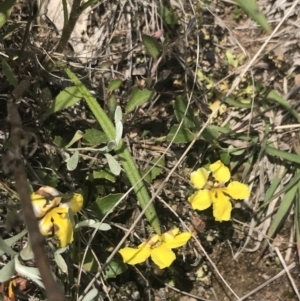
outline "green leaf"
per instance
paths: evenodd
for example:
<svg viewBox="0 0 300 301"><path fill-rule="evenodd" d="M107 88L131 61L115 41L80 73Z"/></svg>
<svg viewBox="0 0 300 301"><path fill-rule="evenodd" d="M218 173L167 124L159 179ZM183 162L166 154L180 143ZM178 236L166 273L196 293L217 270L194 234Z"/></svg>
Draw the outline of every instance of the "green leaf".
<svg viewBox="0 0 300 301"><path fill-rule="evenodd" d="M290 103L286 100L276 91L275 90L271 90L267 96L267 100L271 102L271 101L274 102L274 101L281 105L283 107L291 113L298 122L299 124L300 122L300 117L296 110L293 107Z"/></svg>
<svg viewBox="0 0 300 301"><path fill-rule="evenodd" d="M163 157L161 158L154 158L144 171L140 173L143 174L141 175L148 174L143 179L149 183L150 183L162 172L163 168L159 166L165 166L165 161ZM153 166L153 164L155 164L159 164L154 167Z"/></svg>
<svg viewBox="0 0 300 301"><path fill-rule="evenodd" d="M96 222L95 220L89 219L80 222L76 224L75 229L78 229L82 227L88 227L100 230L101 231L106 231L111 230L111 226L110 225L106 223Z"/></svg>
<svg viewBox="0 0 300 301"><path fill-rule="evenodd" d="M83 132L82 132L79 130L77 130L70 142L66 145L65 146L64 148L67 149L71 146L76 142L82 138L83 136Z"/></svg>
<svg viewBox="0 0 300 301"><path fill-rule="evenodd" d="M17 255L14 259L15 259L15 268L16 272L20 274L22 276L28 278L37 284L41 287L44 288L44 286L41 280L41 277L38 268L30 267L24 265L20 263L20 262Z"/></svg>
<svg viewBox="0 0 300 301"><path fill-rule="evenodd" d="M187 104L186 100L183 97L179 96L173 102L174 111L178 122L181 122L183 118L183 122L182 124L183 128L188 128L186 129L192 128L195 126L194 119L194 113L190 106L188 109L187 108ZM186 110L187 109L186 115L184 115L184 114Z"/></svg>
<svg viewBox="0 0 300 301"><path fill-rule="evenodd" d="M285 152L274 148L270 146L267 146L265 150L266 153L272 156L275 156L289 161L292 162L300 164L300 156L295 154Z"/></svg>
<svg viewBox="0 0 300 301"><path fill-rule="evenodd" d="M115 124L119 122L122 122L123 117L122 114L122 110L120 106L117 106L115 112L114 116Z"/></svg>
<svg viewBox="0 0 300 301"><path fill-rule="evenodd" d="M106 196L102 198L97 198L95 202L90 206L90 209L97 215L98 219L100 219L105 216L108 212L110 212L123 196L124 194L119 193L117 194L111 194Z"/></svg>
<svg viewBox="0 0 300 301"><path fill-rule="evenodd" d="M90 145L99 145L103 143L107 143L108 141L108 139L104 132L93 128L86 130L85 133L82 138L82 142L85 144Z"/></svg>
<svg viewBox="0 0 300 301"><path fill-rule="evenodd" d="M118 146L122 138L123 132L123 125L121 121L118 121L116 124L116 139L115 137L116 146Z"/></svg>
<svg viewBox="0 0 300 301"><path fill-rule="evenodd" d="M230 145L229 145L228 149L228 153L234 156L239 156L243 154L246 150L246 148L235 148L234 146Z"/></svg>
<svg viewBox="0 0 300 301"><path fill-rule="evenodd" d="M6 253L6 254L10 256L13 256L17 253L3 240L0 236L0 256L1 256Z"/></svg>
<svg viewBox="0 0 300 301"><path fill-rule="evenodd" d="M7 17L6 14L4 14L0 12L0 30L6 22L7 21Z"/></svg>
<svg viewBox="0 0 300 301"><path fill-rule="evenodd" d="M50 186L53 187L57 187L57 185L59 181L57 174L53 172L52 173L48 171L46 172L45 172L41 170L36 170L37 175L40 177L44 185Z"/></svg>
<svg viewBox="0 0 300 301"><path fill-rule="evenodd" d="M15 271L15 258L14 258L6 264L5 265L0 271L0 282L4 282L9 280L13 275L14 277Z"/></svg>
<svg viewBox="0 0 300 301"><path fill-rule="evenodd" d="M70 158L68 159L67 164L67 168L70 172L71 171L75 170L78 164L79 160L79 152L76 150Z"/></svg>
<svg viewBox="0 0 300 301"><path fill-rule="evenodd" d="M170 131L167 136L167 141L172 141L173 139L173 143L184 143L191 142L196 136L194 133L187 129L185 129L181 127L178 132L177 131L180 125L173 125L170 130ZM177 132L177 134L175 133ZM175 135L176 134L176 137Z"/></svg>
<svg viewBox="0 0 300 301"><path fill-rule="evenodd" d="M18 81L11 68L9 64L3 59L2 60L2 68L3 72L10 84L14 86L15 88L18 84Z"/></svg>
<svg viewBox="0 0 300 301"><path fill-rule="evenodd" d="M117 89L122 85L123 81L120 79L114 79L116 80L112 80L109 84L107 90L107 92L111 92Z"/></svg>
<svg viewBox="0 0 300 301"><path fill-rule="evenodd" d="M218 131L216 131L213 127L209 126L207 126L203 131L200 137L200 139L204 139L206 141L210 143L217 143L216 140L216 139L218 136Z"/></svg>
<svg viewBox="0 0 300 301"><path fill-rule="evenodd" d="M117 176L119 175L121 171L121 167L120 165L113 156L108 153L106 153L104 154L108 162L109 167L111 172L115 175Z"/></svg>
<svg viewBox="0 0 300 301"><path fill-rule="evenodd" d="M257 4L255 0L246 0L248 1L242 0L234 0L250 17L262 27L265 31L269 33L271 32L271 28L269 24L268 23L267 19L263 13L259 10L259 6Z"/></svg>
<svg viewBox="0 0 300 301"><path fill-rule="evenodd" d="M273 237L275 233L288 215L289 212L293 202L295 200L295 196L298 188L298 186L296 185L290 189L284 196L281 202L278 210L272 222L267 235L271 238Z"/></svg>
<svg viewBox="0 0 300 301"><path fill-rule="evenodd" d="M9 37L10 37L10 36L15 30L21 26L21 22L20 24L12 24L7 26L4 31L1 35L0 37L0 41L3 41ZM4 20L1 21L1 16L3 16L0 12L0 28L2 27L1 24Z"/></svg>
<svg viewBox="0 0 300 301"><path fill-rule="evenodd" d="M127 266L123 261L116 259L112 259L108 264L105 269L104 273L104 277L105 279L110 278L114 278L119 275L123 273L127 270Z"/></svg>
<svg viewBox="0 0 300 301"><path fill-rule="evenodd" d="M63 257L60 253L54 252L54 258L57 265L63 273L68 274L68 266L64 258Z"/></svg>
<svg viewBox="0 0 300 301"><path fill-rule="evenodd" d="M169 25L177 25L179 23L179 19L177 15L176 14L171 12L168 8L162 5L158 8L158 12L161 17L162 17L164 22Z"/></svg>
<svg viewBox="0 0 300 301"><path fill-rule="evenodd" d="M55 136L54 138L54 142L59 148L63 148L67 143L61 136Z"/></svg>
<svg viewBox="0 0 300 301"><path fill-rule="evenodd" d="M57 112L68 108L80 101L82 99L82 95L79 90L76 86L71 86L73 87L68 87L58 94L58 95L53 102L50 108L47 109L43 117L45 118L52 114Z"/></svg>
<svg viewBox="0 0 300 301"><path fill-rule="evenodd" d="M0 12L2 13L6 13L12 8L16 1L17 0L5 0L1 2L0 5Z"/></svg>
<svg viewBox="0 0 300 301"><path fill-rule="evenodd" d="M132 111L138 106L150 101L154 96L154 91L146 89L142 90L140 90L136 87L135 86L132 90L132 93L128 103L126 107L125 112L128 113Z"/></svg>
<svg viewBox="0 0 300 301"><path fill-rule="evenodd" d="M117 100L113 95L109 97L107 103L108 117L112 120L113 120L115 111L117 107Z"/></svg>
<svg viewBox="0 0 300 301"><path fill-rule="evenodd" d="M226 98L225 103L226 103L231 106L238 108L250 108L252 107L252 103L243 103L232 98ZM254 107L257 107L257 104L254 104Z"/></svg>
<svg viewBox="0 0 300 301"><path fill-rule="evenodd" d="M2 28L5 23L6 23L7 19L11 12L11 10L16 1L17 0L6 0L0 3L0 28Z"/></svg>
<svg viewBox="0 0 300 301"><path fill-rule="evenodd" d="M156 59L159 57L161 50L160 51L160 46L156 39L148 35L142 35L142 40L145 47L148 53L155 59Z"/></svg>
<svg viewBox="0 0 300 301"><path fill-rule="evenodd" d="M23 231L12 237L5 239L5 243L9 246L11 247L14 244L19 240L26 234L28 233L27 229L24 229Z"/></svg>
<svg viewBox="0 0 300 301"><path fill-rule="evenodd" d="M116 139L115 137L116 146L118 146L123 134L123 130L122 115L122 111L120 106L117 106L116 109L114 118L115 122L116 130Z"/></svg>
<svg viewBox="0 0 300 301"><path fill-rule="evenodd" d="M20 256L24 261L31 260L34 258L34 254L30 243L26 243L28 244L20 251Z"/></svg>
<svg viewBox="0 0 300 301"><path fill-rule="evenodd" d="M97 171L93 171L92 177L94 178L92 179L104 179L109 181L113 183L115 183L116 178L109 171L104 169L104 170Z"/></svg>
<svg viewBox="0 0 300 301"><path fill-rule="evenodd" d="M82 300L83 301L91 301L95 300L99 293L99 291L95 288L92 289L86 294Z"/></svg>

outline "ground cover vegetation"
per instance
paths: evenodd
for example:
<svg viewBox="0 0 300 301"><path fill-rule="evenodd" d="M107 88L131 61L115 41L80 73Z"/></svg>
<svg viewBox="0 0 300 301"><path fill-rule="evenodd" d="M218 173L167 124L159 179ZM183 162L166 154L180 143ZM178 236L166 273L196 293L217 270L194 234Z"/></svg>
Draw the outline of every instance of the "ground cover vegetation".
<svg viewBox="0 0 300 301"><path fill-rule="evenodd" d="M1 0L0 5L0 141L1 145L0 204L1 223L0 254L1 258L0 291L2 300L76 300L80 301L103 300L299 300L300 189L299 108L300 79L299 75L300 55L299 41L300 1L265 0L150 1L48 0L33 1L19 0Z"/></svg>

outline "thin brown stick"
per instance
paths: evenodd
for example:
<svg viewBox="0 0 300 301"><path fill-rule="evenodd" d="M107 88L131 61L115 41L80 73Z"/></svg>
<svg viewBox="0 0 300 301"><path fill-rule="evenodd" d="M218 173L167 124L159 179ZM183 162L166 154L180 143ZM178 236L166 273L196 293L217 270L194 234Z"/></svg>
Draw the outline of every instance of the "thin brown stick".
<svg viewBox="0 0 300 301"><path fill-rule="evenodd" d="M15 89L7 104L8 120L10 127L10 147L6 155L4 163L4 171L13 173L15 181L15 185L21 202L22 209L29 234L33 252L35 257L36 263L41 275L41 277L45 287L48 300L53 301L65 301L65 297L55 281L51 272L50 263L43 247L44 243L44 238L40 233L38 224L32 207L30 195L31 194L27 179L26 172L22 162L21 141L24 138L25 134L16 103L20 100L21 96L27 91L30 86L29 80L23 80Z"/></svg>
<svg viewBox="0 0 300 301"><path fill-rule="evenodd" d="M81 4L81 0L74 0L72 4L68 22L66 23L65 23L60 40L56 49L57 52L62 53L65 49L67 45L73 30L79 17L83 11L80 5Z"/></svg>

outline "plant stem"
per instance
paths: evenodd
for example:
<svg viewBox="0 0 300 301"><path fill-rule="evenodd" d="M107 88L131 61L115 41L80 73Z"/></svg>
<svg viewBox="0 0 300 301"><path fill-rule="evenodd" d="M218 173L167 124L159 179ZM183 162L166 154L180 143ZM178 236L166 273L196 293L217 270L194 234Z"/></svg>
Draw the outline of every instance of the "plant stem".
<svg viewBox="0 0 300 301"><path fill-rule="evenodd" d="M67 45L73 30L80 15L83 11L80 5L81 4L81 0L73 0L73 2L68 21L65 20L61 38L56 49L57 52L62 53L65 49Z"/></svg>
<svg viewBox="0 0 300 301"><path fill-rule="evenodd" d="M134 161L128 149L122 139L115 151L136 194L138 200L141 207L144 208L149 204L150 198L147 190L144 183L141 178L140 174ZM74 73L63 64L57 61L58 66L64 70L68 76L74 83L79 90L97 120L105 133L109 140L114 140L116 135L116 131L114 125L96 100L89 91ZM156 233L160 235L161 233L160 223L156 212L153 204L151 204L146 211L145 215L148 221L153 228Z"/></svg>

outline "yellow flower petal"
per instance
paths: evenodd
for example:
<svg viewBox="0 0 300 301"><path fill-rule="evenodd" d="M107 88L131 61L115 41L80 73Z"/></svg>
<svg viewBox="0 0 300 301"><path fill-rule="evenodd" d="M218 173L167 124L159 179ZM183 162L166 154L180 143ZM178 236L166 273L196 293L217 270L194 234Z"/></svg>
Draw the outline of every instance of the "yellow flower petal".
<svg viewBox="0 0 300 301"><path fill-rule="evenodd" d="M213 201L213 199L211 191L204 189L205 190L200 190L196 192L191 196L188 199L188 200L191 204L193 209L202 210L204 210L210 207Z"/></svg>
<svg viewBox="0 0 300 301"><path fill-rule="evenodd" d="M191 233L185 232L182 233L176 236L171 240L167 242L162 244L163 247L169 248L171 249L180 247L187 244L188 241L191 237Z"/></svg>
<svg viewBox="0 0 300 301"><path fill-rule="evenodd" d="M213 111L209 116L209 117L214 114L212 113L217 109L220 104L220 100L216 100L209 106L212 111ZM219 111L219 109L214 115L213 117L215 118L217 115Z"/></svg>
<svg viewBox="0 0 300 301"><path fill-rule="evenodd" d="M123 258L124 263L129 263L127 264L133 265L144 262L150 256L151 252L151 251L150 247L145 246L145 247L135 249L137 248L124 247L126 248L124 248L119 250L119 252Z"/></svg>
<svg viewBox="0 0 300 301"><path fill-rule="evenodd" d="M35 192L31 195L32 204L35 215L35 216L39 218L44 216L50 209L55 207L60 203L61 199L59 191L52 187L48 186L42 186Z"/></svg>
<svg viewBox="0 0 300 301"><path fill-rule="evenodd" d="M223 193L224 192L236 200L239 199L244 199L250 196L250 190L248 185L246 184L241 183L237 181L232 181L226 188L222 188Z"/></svg>
<svg viewBox="0 0 300 301"><path fill-rule="evenodd" d="M39 222L39 226L41 234L45 236L48 236L53 234L53 230L52 215L50 214L46 214Z"/></svg>
<svg viewBox="0 0 300 301"><path fill-rule="evenodd" d="M73 195L72 193L72 197L70 201L62 204L59 206L64 207L71 208L72 212L75 213L76 213L81 210L81 209L83 205L83 195L78 193L74 193Z"/></svg>
<svg viewBox="0 0 300 301"><path fill-rule="evenodd" d="M148 247L152 247L156 245L159 241L162 241L162 239L160 235L157 234L151 237L151 238L144 242L139 245L138 248Z"/></svg>
<svg viewBox="0 0 300 301"><path fill-rule="evenodd" d="M163 246L165 245L162 245L152 250L151 254L151 258L156 265L161 269L163 269L170 266L172 263L176 258L175 253L170 249Z"/></svg>
<svg viewBox="0 0 300 301"><path fill-rule="evenodd" d="M60 243L60 247L62 248L65 247L73 241L73 226L71 221L68 216L69 215L64 215L58 214L58 215L54 221L54 229L55 235L58 239Z"/></svg>
<svg viewBox="0 0 300 301"><path fill-rule="evenodd" d="M230 220L232 208L232 205L227 196L222 193L221 189L215 189L215 193L217 194L215 200L213 204L213 214L215 218L216 221L226 221Z"/></svg>
<svg viewBox="0 0 300 301"><path fill-rule="evenodd" d="M210 165L209 168L210 169L215 180L216 180L220 183L225 183L229 181L231 175L228 167L226 167L219 159L218 161Z"/></svg>
<svg viewBox="0 0 300 301"><path fill-rule="evenodd" d="M208 175L209 175L208 171L204 168L199 168L199 169L191 173L191 181L194 187L198 189L202 189L204 187L208 180Z"/></svg>
<svg viewBox="0 0 300 301"><path fill-rule="evenodd" d="M66 210L65 208L61 208L57 207L49 211L39 222L39 226L41 234L45 236L53 235L53 234L57 237L59 241L60 247L64 247L73 241L73 227L67 213L60 213Z"/></svg>
<svg viewBox="0 0 300 301"><path fill-rule="evenodd" d="M61 197L55 197L52 199L46 199L48 198L36 192L32 194L31 195L31 199L33 208L35 215L35 216L39 218L44 216L50 209L55 207L60 203L61 199Z"/></svg>
<svg viewBox="0 0 300 301"><path fill-rule="evenodd" d="M175 236L179 233L179 228L175 228L171 230L162 234L161 237L163 242L167 242L173 240Z"/></svg>

